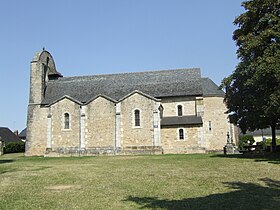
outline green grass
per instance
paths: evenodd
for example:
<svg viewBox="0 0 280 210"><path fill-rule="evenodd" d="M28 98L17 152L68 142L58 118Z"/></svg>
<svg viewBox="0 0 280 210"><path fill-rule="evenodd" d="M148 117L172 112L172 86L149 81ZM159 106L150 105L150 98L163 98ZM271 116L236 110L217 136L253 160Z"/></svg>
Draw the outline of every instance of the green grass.
<svg viewBox="0 0 280 210"><path fill-rule="evenodd" d="M228 156L208 154L204 155L176 155L142 156L89 157L52 158L34 157L25 157L21 154L8 154L0 157L0 209L37 209L171 209L279 209L280 203L280 158L276 157L259 159L245 158L241 156Z"/></svg>

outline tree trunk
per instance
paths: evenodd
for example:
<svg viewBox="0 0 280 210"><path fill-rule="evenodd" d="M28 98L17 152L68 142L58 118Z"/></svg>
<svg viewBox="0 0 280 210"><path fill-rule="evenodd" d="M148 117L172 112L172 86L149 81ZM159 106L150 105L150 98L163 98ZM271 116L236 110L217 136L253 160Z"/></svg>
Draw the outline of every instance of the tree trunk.
<svg viewBox="0 0 280 210"><path fill-rule="evenodd" d="M271 125L272 137L272 146L271 144L272 148L272 152L275 152L276 150L276 125L274 124Z"/></svg>

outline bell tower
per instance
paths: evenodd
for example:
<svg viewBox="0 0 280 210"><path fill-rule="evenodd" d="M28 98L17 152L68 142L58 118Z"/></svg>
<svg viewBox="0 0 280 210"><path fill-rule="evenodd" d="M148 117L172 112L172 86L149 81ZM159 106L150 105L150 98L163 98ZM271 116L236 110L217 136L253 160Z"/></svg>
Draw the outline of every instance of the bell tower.
<svg viewBox="0 0 280 210"><path fill-rule="evenodd" d="M27 117L27 121L26 142L25 155L44 155L46 149L46 145L45 141L47 134L47 125L48 109L41 103L45 97L46 92L49 80L55 80L62 76L56 69L54 60L51 54L44 49L40 52L36 53L30 64L30 88L28 110Z"/></svg>
<svg viewBox="0 0 280 210"><path fill-rule="evenodd" d="M57 79L62 76L56 69L54 60L53 60L52 56L49 52L44 49L40 52L35 54L30 66L30 87L29 104L41 104L42 100L44 99L48 81L50 80Z"/></svg>

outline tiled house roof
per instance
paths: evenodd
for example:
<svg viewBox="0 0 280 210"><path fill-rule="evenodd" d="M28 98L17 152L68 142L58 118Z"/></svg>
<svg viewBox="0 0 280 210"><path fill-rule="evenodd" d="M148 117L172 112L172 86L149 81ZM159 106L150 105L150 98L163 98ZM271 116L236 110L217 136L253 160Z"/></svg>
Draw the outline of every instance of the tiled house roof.
<svg viewBox="0 0 280 210"><path fill-rule="evenodd" d="M218 90L218 88L209 78L201 78L200 69L196 68L191 69L182 69L158 71L138 72L89 76L67 77L58 78L57 80L52 80L48 82L45 97L42 103L45 104L49 104L66 95L80 102L85 103L99 95L103 95L117 101L134 91L137 90L156 98L179 96L200 96L204 95L204 90L207 95L221 95L224 93Z"/></svg>
<svg viewBox="0 0 280 210"><path fill-rule="evenodd" d="M19 138L24 139L26 139L26 128L22 130L19 135Z"/></svg>
<svg viewBox="0 0 280 210"><path fill-rule="evenodd" d="M21 141L19 137L14 134L9 128L5 127L0 127L0 133L1 141L8 142L19 142Z"/></svg>

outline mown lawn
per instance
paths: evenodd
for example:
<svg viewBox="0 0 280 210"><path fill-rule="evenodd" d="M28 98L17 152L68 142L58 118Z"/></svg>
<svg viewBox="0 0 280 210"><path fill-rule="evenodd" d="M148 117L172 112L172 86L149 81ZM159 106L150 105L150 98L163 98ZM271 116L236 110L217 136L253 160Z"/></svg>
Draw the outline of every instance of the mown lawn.
<svg viewBox="0 0 280 210"><path fill-rule="evenodd" d="M264 159L242 158L242 156L226 156L209 154L203 155L175 155L141 156L90 157L51 158L35 157L25 157L21 154L10 154L0 157L0 209L37 209L171 209L280 209L280 158Z"/></svg>

